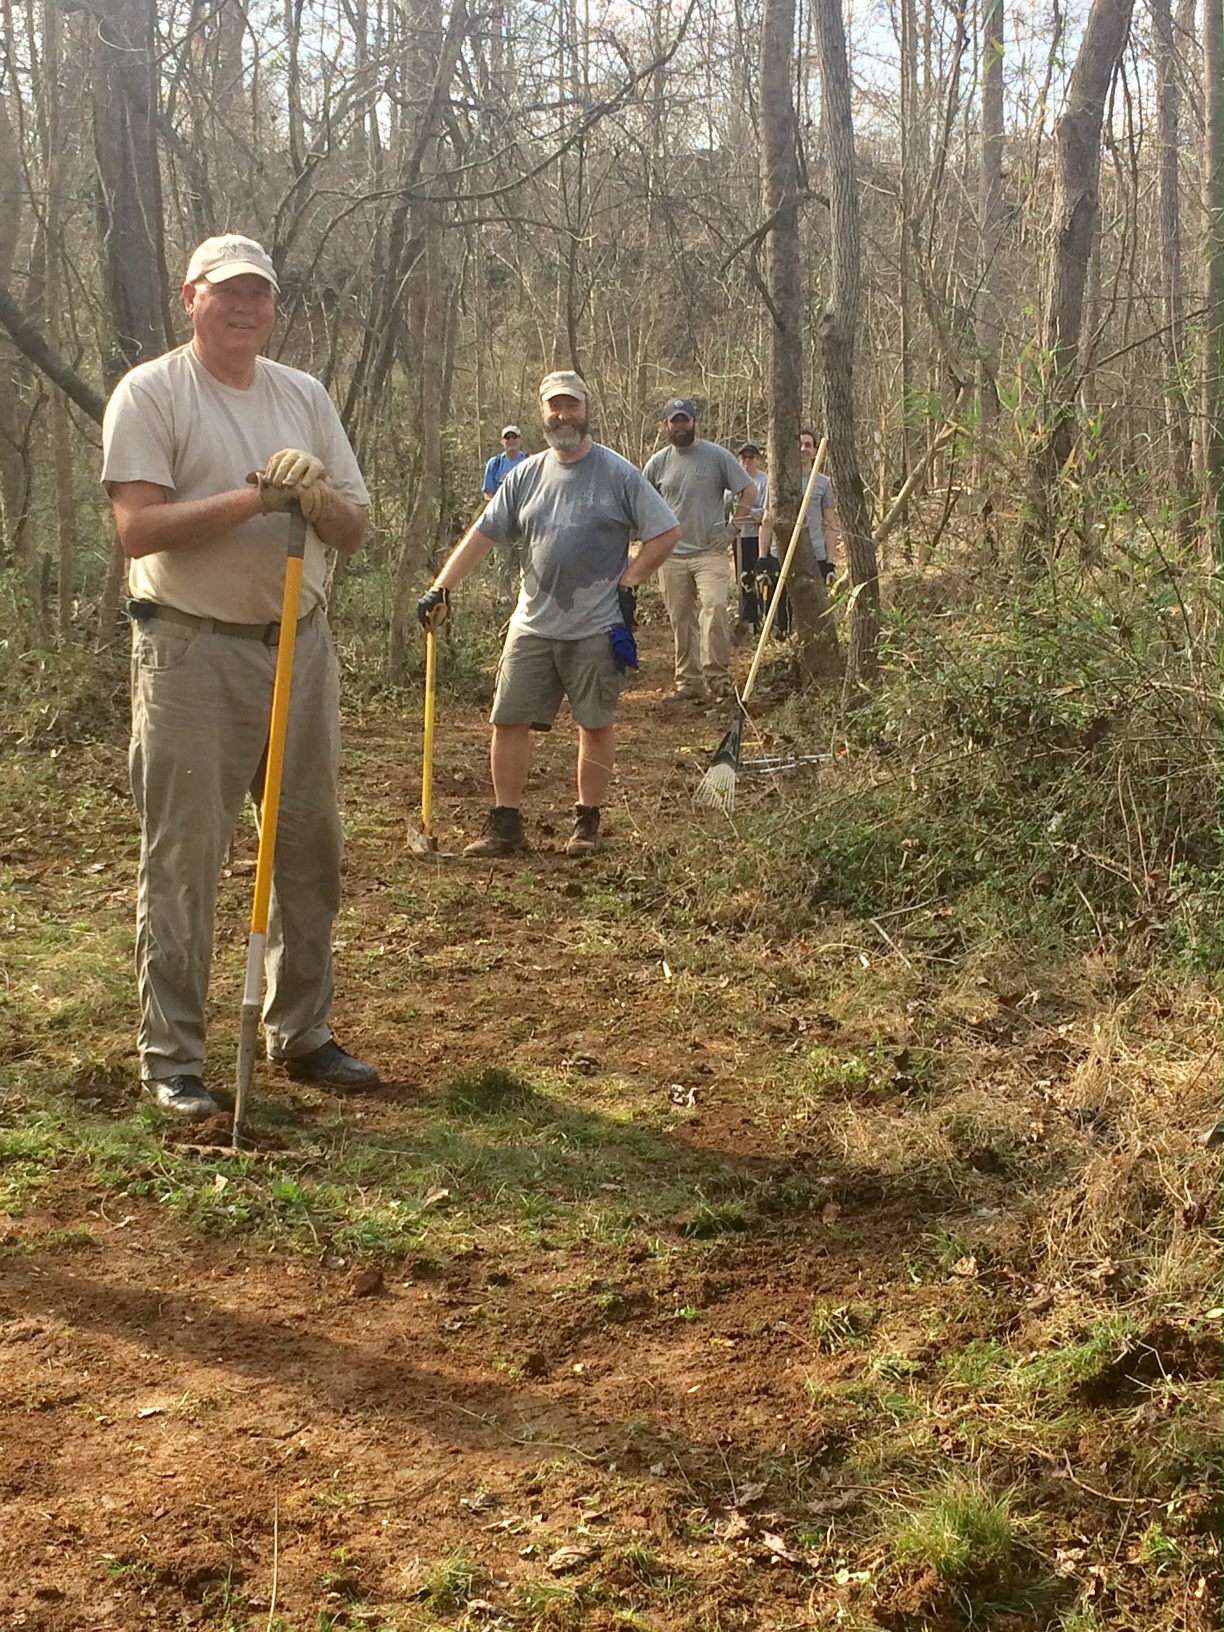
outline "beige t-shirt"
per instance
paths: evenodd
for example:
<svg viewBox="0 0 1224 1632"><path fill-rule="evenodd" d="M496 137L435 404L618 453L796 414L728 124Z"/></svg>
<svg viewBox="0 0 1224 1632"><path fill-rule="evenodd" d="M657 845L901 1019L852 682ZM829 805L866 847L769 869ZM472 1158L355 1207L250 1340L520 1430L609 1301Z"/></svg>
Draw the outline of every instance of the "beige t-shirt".
<svg viewBox="0 0 1224 1632"><path fill-rule="evenodd" d="M172 491L174 501L191 501L244 486L247 473L264 468L272 453L292 446L322 458L329 483L356 504L368 504L369 496L335 408L324 386L308 374L260 356L253 384L245 391L227 386L210 374L188 345L135 368L119 382L107 406L103 424L103 483L150 482ZM146 556L128 563L128 591L134 599L156 602L189 614L242 623L268 622L280 617L288 530L287 515L257 516L204 546ZM325 602L326 551L312 529L308 530L300 607L302 616Z"/></svg>

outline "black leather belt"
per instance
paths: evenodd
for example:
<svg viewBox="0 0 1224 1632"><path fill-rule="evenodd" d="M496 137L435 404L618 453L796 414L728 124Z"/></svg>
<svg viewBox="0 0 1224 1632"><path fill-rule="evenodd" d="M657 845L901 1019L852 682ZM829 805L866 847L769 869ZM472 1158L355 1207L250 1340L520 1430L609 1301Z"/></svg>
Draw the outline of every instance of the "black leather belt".
<svg viewBox="0 0 1224 1632"><path fill-rule="evenodd" d="M248 624L192 615L149 601L128 600L127 605L128 616L137 623L152 620L165 621L203 633L213 633L235 638L258 641L269 646L279 645L280 631L280 620L264 623ZM319 609L315 607L297 621L297 629L299 633L310 623Z"/></svg>

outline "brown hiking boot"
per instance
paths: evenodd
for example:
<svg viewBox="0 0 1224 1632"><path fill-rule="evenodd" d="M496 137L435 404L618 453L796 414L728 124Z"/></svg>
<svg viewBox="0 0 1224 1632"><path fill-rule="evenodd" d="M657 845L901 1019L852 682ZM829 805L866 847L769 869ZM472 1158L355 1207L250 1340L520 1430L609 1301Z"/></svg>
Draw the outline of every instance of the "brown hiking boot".
<svg viewBox="0 0 1224 1632"><path fill-rule="evenodd" d="M489 811L481 837L464 848L463 855L471 857L505 857L526 850L527 844L520 810L511 807L495 806Z"/></svg>
<svg viewBox="0 0 1224 1632"><path fill-rule="evenodd" d="M599 807L576 804L574 808L574 821L573 830L565 846L566 854L572 856L587 856L592 854L599 848L599 838L598 833L600 817Z"/></svg>

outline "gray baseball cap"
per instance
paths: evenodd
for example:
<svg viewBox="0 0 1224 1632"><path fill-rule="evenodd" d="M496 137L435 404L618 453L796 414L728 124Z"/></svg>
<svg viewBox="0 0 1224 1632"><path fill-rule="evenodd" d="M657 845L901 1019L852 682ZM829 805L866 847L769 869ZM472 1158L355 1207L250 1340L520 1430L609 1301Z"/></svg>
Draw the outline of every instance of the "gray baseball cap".
<svg viewBox="0 0 1224 1632"><path fill-rule="evenodd" d="M695 421L698 417L695 403L692 399L684 398L675 398L668 401L663 408L661 416L662 420L666 422L676 417L684 417Z"/></svg>

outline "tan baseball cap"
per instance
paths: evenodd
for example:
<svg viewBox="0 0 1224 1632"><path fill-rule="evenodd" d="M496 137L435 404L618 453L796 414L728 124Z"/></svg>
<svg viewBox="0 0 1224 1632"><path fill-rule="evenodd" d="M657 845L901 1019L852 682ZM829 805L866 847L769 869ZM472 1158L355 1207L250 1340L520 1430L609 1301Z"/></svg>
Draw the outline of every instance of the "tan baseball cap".
<svg viewBox="0 0 1224 1632"><path fill-rule="evenodd" d="M245 236L223 235L208 238L195 249L188 264L185 281L193 284L201 279L216 284L244 274L253 274L266 279L278 293L279 284L271 258L258 242Z"/></svg>
<svg viewBox="0 0 1224 1632"><path fill-rule="evenodd" d="M589 397L588 388L580 376L573 371L556 371L546 376L540 384L539 393L541 402L547 402L558 396L569 396L586 401Z"/></svg>

